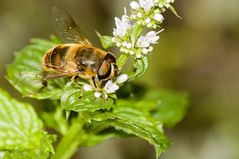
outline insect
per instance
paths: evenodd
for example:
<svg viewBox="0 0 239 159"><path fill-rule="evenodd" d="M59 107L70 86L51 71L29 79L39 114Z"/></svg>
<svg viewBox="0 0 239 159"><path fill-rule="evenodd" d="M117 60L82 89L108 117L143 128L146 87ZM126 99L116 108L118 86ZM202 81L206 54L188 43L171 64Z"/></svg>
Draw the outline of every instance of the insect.
<svg viewBox="0 0 239 159"><path fill-rule="evenodd" d="M60 77L71 77L72 79L77 78L88 80L93 87L99 89L109 80L112 80L118 76L118 69L116 63L116 59L114 55L110 53L104 51L94 46L86 37L82 32L80 28L74 21L69 14L60 8L54 7L52 10L52 18L53 18L56 31L65 44L61 44L54 47L48 50L45 54L42 60L42 65L43 69L47 74L42 81L43 84L46 85L48 80Z"/></svg>

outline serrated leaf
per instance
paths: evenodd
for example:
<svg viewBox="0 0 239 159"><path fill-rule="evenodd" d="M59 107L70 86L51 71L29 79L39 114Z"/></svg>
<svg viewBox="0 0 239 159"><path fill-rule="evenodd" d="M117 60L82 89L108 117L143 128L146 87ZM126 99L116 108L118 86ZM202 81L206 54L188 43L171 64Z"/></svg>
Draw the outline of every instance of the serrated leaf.
<svg viewBox="0 0 239 159"><path fill-rule="evenodd" d="M146 140L155 147L157 157L168 148L170 144L168 140L163 131L163 125L172 126L181 120L185 113L187 106L187 100L186 95L165 90L163 91L150 91L145 93L143 97L137 98L122 99L118 99L116 104L110 111L100 112L91 113L88 120L90 121L88 127L89 129L87 134L93 134L88 139L82 143L83 146L87 146L96 144L106 139L114 137L121 137L125 135L119 134L119 130L124 132L127 134L134 135ZM117 131L112 131L110 128L113 128ZM92 137L95 140L91 140ZM95 134L91 133L95 132Z"/></svg>
<svg viewBox="0 0 239 159"><path fill-rule="evenodd" d="M99 38L103 48L106 49L113 46L114 44L112 40L112 37L110 36L104 36L100 34L100 33L96 31L97 35Z"/></svg>
<svg viewBox="0 0 239 159"><path fill-rule="evenodd" d="M42 67L41 61L46 51L52 47L57 45L59 41L56 37L52 36L50 40L38 39L33 39L31 40L31 44L27 46L20 51L16 53L16 57L14 62L10 65L8 66L7 73L7 78L9 81L22 95L39 99L47 99L45 98L59 99L62 85L65 85L65 80L61 78L52 80L49 80L48 85L47 87L41 90L43 86L41 82L43 76Z"/></svg>
<svg viewBox="0 0 239 159"><path fill-rule="evenodd" d="M105 113L101 113L93 115L91 119L92 121L90 122L99 122L110 127L114 127L116 130L120 130L128 134L134 135L146 140L155 147L157 157L169 147L169 142L166 136L164 135L162 127L163 126L161 122L156 120L150 116L150 114L142 111L136 107L135 108L135 103L128 103L126 106L124 101L120 100L118 100L117 104L113 110L112 112Z"/></svg>
<svg viewBox="0 0 239 159"><path fill-rule="evenodd" d="M71 110L79 112L87 111L89 112L93 112L99 110L103 110L105 109L107 110L113 107L114 100L110 98L106 99L102 98L97 98L94 96L94 92L87 91L81 93L82 90L79 88L69 87L65 89L61 97L61 107L66 110Z"/></svg>
<svg viewBox="0 0 239 159"><path fill-rule="evenodd" d="M45 159L49 156L49 152L54 152L51 142L52 142L51 137L46 134L43 130L43 125L41 121L37 116L31 105L24 103L22 103L16 100L11 98L6 92L0 89L0 151L6 151L6 158L13 159L19 158L20 159L34 158L33 156L39 156L35 158L44 159Z"/></svg>

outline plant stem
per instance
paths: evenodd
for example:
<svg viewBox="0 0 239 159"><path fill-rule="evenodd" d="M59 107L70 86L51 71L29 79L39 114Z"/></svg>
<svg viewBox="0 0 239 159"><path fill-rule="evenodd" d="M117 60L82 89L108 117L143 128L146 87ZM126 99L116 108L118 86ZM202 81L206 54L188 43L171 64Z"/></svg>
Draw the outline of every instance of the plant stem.
<svg viewBox="0 0 239 159"><path fill-rule="evenodd" d="M122 53L118 59L117 61L117 65L119 69L120 72L127 61L128 59L128 55L124 53Z"/></svg>
<svg viewBox="0 0 239 159"><path fill-rule="evenodd" d="M84 140L85 136L83 131L82 130L82 122L79 122L79 120L74 120L69 130L59 143L56 148L56 152L54 156L52 156L52 159L68 159L72 157L77 150L80 143Z"/></svg>

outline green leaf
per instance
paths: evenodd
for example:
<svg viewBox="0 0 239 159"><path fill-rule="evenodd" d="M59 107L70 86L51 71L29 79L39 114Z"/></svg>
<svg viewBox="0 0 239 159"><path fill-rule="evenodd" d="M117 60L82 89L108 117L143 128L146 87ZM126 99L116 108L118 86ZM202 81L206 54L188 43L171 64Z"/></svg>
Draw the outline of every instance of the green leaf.
<svg viewBox="0 0 239 159"><path fill-rule="evenodd" d="M64 136L67 132L69 128L69 124L68 124L67 120L64 115L64 112L61 107L60 108L58 104L56 110L57 111L51 112L46 112L46 111L41 114L41 116L43 119L44 123L46 127L53 128L59 133Z"/></svg>
<svg viewBox="0 0 239 159"><path fill-rule="evenodd" d="M60 97L60 93L62 89L61 87L65 85L65 79L61 78L52 80L49 80L47 88L43 88L41 81L43 77L43 73L41 61L43 57L47 50L57 45L59 41L56 37L52 36L51 35L51 40L35 39L31 39L31 44L26 47L19 52L16 53L16 58L14 62L10 65L8 66L7 73L7 78L12 85L22 94L25 96L31 97L39 99L47 99L45 98L59 99Z"/></svg>
<svg viewBox="0 0 239 159"><path fill-rule="evenodd" d="M114 100L111 98L106 99L102 98L97 98L94 96L94 92L87 91L81 93L82 90L80 88L74 87L67 87L69 88L65 88L61 98L61 107L66 110L71 110L79 112L87 111L90 112L94 112L98 110L104 110L104 109L108 110L113 107Z"/></svg>
<svg viewBox="0 0 239 159"><path fill-rule="evenodd" d="M150 116L150 114L143 111L142 111L136 107L136 103L131 102L126 104L126 102L122 100L118 100L117 104L113 110L112 112L104 113L99 113L91 116L91 123L95 122L99 124L98 122L109 127L113 127L117 130L123 131L127 134L129 134L134 135L146 140L155 147L157 157L169 147L169 142L166 136L164 135L162 127L163 126L161 122L156 120Z"/></svg>
<svg viewBox="0 0 239 159"><path fill-rule="evenodd" d="M171 91L166 90L162 91L152 91L146 92L143 96L134 98L124 99L118 99L116 105L109 111L100 111L92 113L89 116L86 120L89 121L88 126L85 126L85 130L88 137L81 145L86 146L90 146L109 138L116 137L121 137L126 136L121 133L124 132L130 135L134 135L146 140L155 147L157 157L168 148L170 144L167 138L164 133L163 129L163 125L172 126L179 122L185 114L187 106L187 98L185 94L178 93ZM115 128L113 132L111 128Z"/></svg>
<svg viewBox="0 0 239 159"><path fill-rule="evenodd" d="M43 125L41 121L37 116L32 106L28 104L20 102L16 100L11 98L6 92L0 89L0 151L6 151L5 158L17 159L15 158L24 159L31 158L46 159L49 155L50 152L55 153L51 144L53 140L52 136L47 135L43 130Z"/></svg>
<svg viewBox="0 0 239 159"><path fill-rule="evenodd" d="M144 56L143 57L139 59L135 59L134 65L135 69L134 73L130 75L129 76L129 80L133 80L140 77L144 75L147 70L148 66L148 58Z"/></svg>
<svg viewBox="0 0 239 159"><path fill-rule="evenodd" d="M114 44L112 40L112 37L110 36L104 36L100 34L100 33L96 31L97 35L99 38L102 45L104 49L106 49L113 46Z"/></svg>
<svg viewBox="0 0 239 159"><path fill-rule="evenodd" d="M174 8L174 7L170 5L169 8L178 18L182 19L182 17L178 15L178 14Z"/></svg>
<svg viewBox="0 0 239 159"><path fill-rule="evenodd" d="M159 121L160 121L165 125L169 127L171 127L178 123L178 122L182 120L186 113L188 106L188 100L187 95L183 93L175 92L167 90L163 90L159 91L151 91L146 94L144 100L146 102L151 103L155 102L155 104L153 108L152 106L149 110L153 117L154 118ZM146 106L144 104L140 104L140 108L147 109L142 107Z"/></svg>

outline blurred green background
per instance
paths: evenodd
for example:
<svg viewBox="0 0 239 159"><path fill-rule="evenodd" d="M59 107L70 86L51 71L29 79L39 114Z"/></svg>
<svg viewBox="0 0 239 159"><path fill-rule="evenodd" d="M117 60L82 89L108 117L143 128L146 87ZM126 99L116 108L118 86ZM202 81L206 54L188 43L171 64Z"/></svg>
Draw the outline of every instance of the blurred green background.
<svg viewBox="0 0 239 159"><path fill-rule="evenodd" d="M137 82L145 84L151 87L160 89L167 88L187 92L190 97L190 108L185 119L174 128L165 130L173 144L169 150L161 156L161 159L239 159L239 153L239 42L239 0L233 0L228 1L222 0L199 0L195 1L183 0L176 0L174 5L176 10L183 19L179 19L169 11L164 14L166 19L163 24L165 31L160 34L160 40L153 53L150 57L150 66L148 71L144 77ZM70 13L88 36L96 45L100 46L94 30L96 29L103 34L112 35L112 29L114 26L114 16L121 16L123 13L123 6L128 5L129 0L33 0L0 0L0 86L10 92L15 96L19 96L10 84L5 80L6 66L14 60L14 52L21 49L28 44L29 40L34 37L46 38L51 34L55 34L50 16L50 11L53 6L60 6ZM81 148L74 158L89 159L150 159L154 158L154 152L152 147L145 142L136 138L129 139L116 139L105 142L93 148Z"/></svg>

